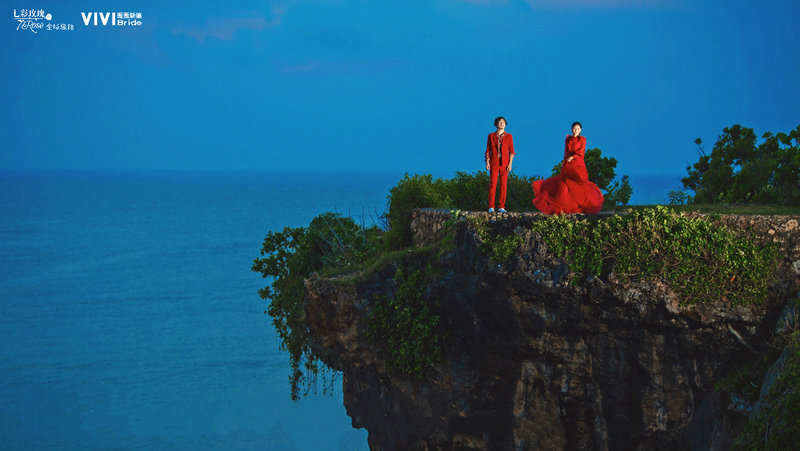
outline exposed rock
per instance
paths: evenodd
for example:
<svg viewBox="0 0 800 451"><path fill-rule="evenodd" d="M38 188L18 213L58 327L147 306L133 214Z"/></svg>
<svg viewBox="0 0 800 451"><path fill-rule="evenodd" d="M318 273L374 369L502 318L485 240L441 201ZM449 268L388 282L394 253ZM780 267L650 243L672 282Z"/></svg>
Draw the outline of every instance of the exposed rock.
<svg viewBox="0 0 800 451"><path fill-rule="evenodd" d="M307 280L306 318L311 332L330 365L343 371L344 403L355 427L368 429L370 448L378 450L413 449L569 449L598 450L727 449L734 431L740 430L747 416L726 395L714 392L714 384L730 367L732 361L751 358L771 333L784 300L795 293L798 277L783 276L763 306L732 306L722 301L684 307L668 286L656 282L623 284L594 277L577 286L569 284L567 265L547 252L547 246L525 228L537 215L501 216L502 226L523 236L524 244L508 262L498 265L481 252L477 237L463 221L457 228L455 250L440 261L443 271L428 284L428 295L439 300L444 327L450 332L443 363L429 369L422 380L414 381L388 375L378 349L368 343L364 320L377 296L393 294L395 265L390 262L371 274L349 280L311 278ZM763 221L742 215L718 219L757 240L776 241L785 255L785 269L800 258L800 235L795 218L773 217ZM429 244L440 238L450 213L417 210L412 226L418 244Z"/></svg>

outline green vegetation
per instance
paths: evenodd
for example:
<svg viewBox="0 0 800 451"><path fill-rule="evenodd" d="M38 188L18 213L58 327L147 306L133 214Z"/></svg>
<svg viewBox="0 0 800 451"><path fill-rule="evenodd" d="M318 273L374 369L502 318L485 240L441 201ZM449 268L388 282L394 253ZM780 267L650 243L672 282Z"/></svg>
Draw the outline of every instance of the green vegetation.
<svg viewBox="0 0 800 451"><path fill-rule="evenodd" d="M417 208L458 209L472 211L484 211L487 207L487 197L490 181L489 174L485 171L470 173L458 171L452 179L434 178L430 175L405 175L391 191L388 197L389 207L385 216L389 226L386 238L387 247L391 249L400 249L411 245L411 231L412 211ZM604 192L605 199L604 208L627 204L633 192L626 175L614 182L617 159L603 157L599 149L589 149L585 158L590 179ZM508 178L506 208L510 211L530 211L535 210L532 205L533 193L531 183L540 177L518 176L512 172ZM560 170L560 164L554 168L554 174Z"/></svg>
<svg viewBox="0 0 800 451"><path fill-rule="evenodd" d="M468 220L471 224L482 241L481 246L481 250L488 255L495 261L499 263L507 261L519 248L523 243L523 238L514 234L506 236L496 233L492 233L490 229L488 220L471 216Z"/></svg>
<svg viewBox="0 0 800 451"><path fill-rule="evenodd" d="M286 228L281 232L269 232L263 242L260 259L255 259L251 269L272 280L270 285L260 290L258 295L270 302L267 312L272 318L274 325L281 339L281 348L289 352L291 364L290 382L292 400L300 397L300 387L305 384L307 390L312 388L316 375L326 368L311 348L311 338L306 324L303 303L305 296L304 279L314 272L344 267L360 262L374 253L380 244L381 231L375 227L367 228L358 225L350 218L332 213L324 213L313 219L307 228Z"/></svg>
<svg viewBox="0 0 800 451"><path fill-rule="evenodd" d="M425 207L476 210L484 210L489 175L482 171L474 174L458 172L453 179L434 179L429 175L407 175L391 190L386 218L390 229L385 232L376 227L368 227L335 213L324 213L313 219L308 227L286 228L279 232L269 232L263 242L260 258L255 259L251 270L261 273L270 283L258 293L270 304L267 310L281 339L281 347L289 353L291 364L290 380L292 399L299 399L303 387L311 389L319 372L326 380L329 374L319 354L313 350L303 308L305 296L304 280L315 272L323 276L337 276L337 283L356 283L384 265L401 261L438 262L443 253L453 251L454 224L463 219L457 209L445 226L445 239L427 248L410 249L412 209ZM551 216L535 223L534 231L540 233L551 250L566 259L576 276L573 280L611 270L621 281L662 278L678 292L685 304L711 299L724 299L732 304L757 302L764 298L775 267L774 251L771 247L757 248L723 228L712 225L709 220L686 218L676 210L722 213L767 214L799 214L800 207L759 207L692 204L675 208L672 213L661 207L652 208L636 207L626 209L627 214L592 222L564 216ZM420 274L404 269L397 273L397 290L394 297L377 299L373 311L366 320L370 336L386 355L389 370L412 378L441 357L436 350L425 346L436 346L440 336L434 302L423 297L425 282ZM489 222L471 218L470 222L482 241L482 250L496 262L506 262L519 248L524 240L515 234L502 234ZM530 210L532 179L510 174L507 205L510 210ZM606 187L614 177L615 160L603 158L592 150L587 157L587 165L596 160L601 167L592 170L602 178L595 182ZM626 200L624 180L610 189Z"/></svg>
<svg viewBox="0 0 800 451"><path fill-rule="evenodd" d="M800 206L759 205L733 204L691 204L687 205L670 205L670 211L689 213L693 212L707 214L755 215L800 215ZM618 207L607 210L613 212L623 213L630 210L636 211L640 211L657 207L657 205L637 205L639 206Z"/></svg>
<svg viewBox="0 0 800 451"><path fill-rule="evenodd" d="M289 377L292 399L296 400L315 386L319 373L326 380L333 380L334 375L313 348L303 306L306 293L303 281L315 272L322 276L341 275L347 273L365 274L375 270L381 265L411 257L416 261L433 261L453 248L453 239L444 239L428 248L395 250L387 249L384 243L385 233L376 227L367 227L355 223L351 218L332 213L324 213L314 218L308 227L286 228L280 232L269 232L262 243L261 257L254 260L251 270L270 280L270 284L259 291L259 295L270 304L267 310L281 340L281 349L289 353L291 368ZM379 313L369 316L378 322L374 325L367 319L368 330L385 332L390 340L382 344L390 370L413 378L418 368L435 361L440 354L438 340L429 333L438 321L437 316L426 316L430 311L424 309L413 288L422 278L418 275L404 276L401 270L397 296L391 300L377 299L375 307ZM402 342L419 348L418 340L424 341L427 348L423 347L430 360L421 359L414 349L403 347ZM396 318L401 326L392 326L388 312L397 306L404 306L400 313L407 315ZM392 328L421 335L392 339ZM445 226L451 231L457 215ZM344 283L352 283L354 278L344 278ZM398 356L404 356L407 360L403 363Z"/></svg>
<svg viewBox="0 0 800 451"><path fill-rule="evenodd" d="M433 312L438 306L435 300L429 300L426 291L426 279L421 270L407 270L400 267L394 277L397 286L393 297L379 296L367 317L367 340L381 348L386 364L387 372L409 378L420 379L426 368L441 361L442 357L442 340L439 330L439 316ZM433 268L429 265L425 268L424 274L431 274Z"/></svg>
<svg viewBox="0 0 800 451"><path fill-rule="evenodd" d="M484 211L487 207L487 196L490 180L487 171L482 171L471 174L458 171L452 179L434 178L430 175L405 175L391 191L388 197L389 207L386 215L389 225L389 229L386 235L387 246L392 249L400 249L411 245L411 231L412 211L417 208L434 208ZM508 180L506 206L509 211L520 211L531 210L533 193L531 185L536 178L520 176L510 173Z"/></svg>
<svg viewBox="0 0 800 451"><path fill-rule="evenodd" d="M689 204L692 199L691 195L687 191L672 190L668 192L669 205L674 206L680 206Z"/></svg>
<svg viewBox="0 0 800 451"><path fill-rule="evenodd" d="M797 389L800 385L800 321L796 312L769 347L762 357L747 359L743 364L737 365L723 378L715 384L715 390L729 393L755 406L759 402L760 392L768 369L784 357L783 366L769 391L763 400L759 411L752 414L740 435L736 439L732 449L742 451L800 449L800 437L797 433L800 429L800 394ZM796 310L800 305L800 299L796 298L792 302Z"/></svg>
<svg viewBox="0 0 800 451"><path fill-rule="evenodd" d="M613 268L613 273L624 283L638 278L646 280L660 279L668 283L679 295L683 305L720 299L733 305L759 303L766 298L768 288L774 277L779 255L773 246L758 246L706 218L691 218L675 213L662 206L611 217L601 221L577 220L564 216L550 216L533 224L533 230L541 235L554 255L564 256L573 271L578 277L573 282L589 275L600 275L604 268Z"/></svg>
<svg viewBox="0 0 800 451"><path fill-rule="evenodd" d="M795 329L789 338L786 348L788 353L783 369L767 395L760 411L748 421L743 432L737 439L734 446L735 450L778 450L800 449L800 390L800 330L797 330L797 320L795 317Z"/></svg>
<svg viewBox="0 0 800 451"><path fill-rule="evenodd" d="M758 401L760 390L762 384L766 373L769 368L778 358L780 354L780 349L771 348L759 358L750 358L743 363L736 363L732 370L724 377L715 383L714 388L718 391L723 391L734 394L746 401L752 403Z"/></svg>
<svg viewBox="0 0 800 451"><path fill-rule="evenodd" d="M710 155L706 155L700 137L695 142L699 147L700 159L687 169L688 174L682 181L685 189L693 190L695 194L690 199L673 196L675 201L688 200L694 203L755 203L800 206L800 126L786 134L781 132L774 136L771 132L764 133L762 142L758 145L754 130L737 124L723 129L723 133L718 139Z"/></svg>

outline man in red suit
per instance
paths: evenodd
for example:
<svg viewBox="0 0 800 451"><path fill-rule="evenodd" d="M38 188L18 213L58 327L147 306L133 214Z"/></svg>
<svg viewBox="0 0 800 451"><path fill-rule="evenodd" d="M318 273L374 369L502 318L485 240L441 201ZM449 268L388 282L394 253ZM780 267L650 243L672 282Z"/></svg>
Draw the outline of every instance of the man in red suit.
<svg viewBox="0 0 800 451"><path fill-rule="evenodd" d="M497 130L488 135L485 157L486 168L490 173L490 185L488 193L489 205L489 212L494 212L495 200L498 176L500 180L500 196L498 202L498 212L505 213L505 203L507 191L507 183L508 173L512 168L512 162L515 154L514 149L512 135L504 131L508 121L502 116L495 119L494 124Z"/></svg>

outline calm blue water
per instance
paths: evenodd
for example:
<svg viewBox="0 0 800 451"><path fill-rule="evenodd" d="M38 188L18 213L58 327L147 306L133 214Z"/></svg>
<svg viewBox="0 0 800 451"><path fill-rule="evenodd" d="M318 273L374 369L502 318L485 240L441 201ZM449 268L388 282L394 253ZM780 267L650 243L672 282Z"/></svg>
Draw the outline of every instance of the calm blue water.
<svg viewBox="0 0 800 451"><path fill-rule="evenodd" d="M0 172L0 438L0 447L11 449L65 449L104 448L127 449L367 449L365 431L353 429L342 405L340 381L334 396L311 395L295 403L289 401L288 364L257 291L265 281L249 270L267 230L306 225L316 215L330 209L374 222L385 206L385 195L400 177L396 174L351 175L180 173ZM672 179L633 178L636 203L664 202Z"/></svg>
<svg viewBox="0 0 800 451"><path fill-rule="evenodd" d="M249 270L267 230L307 224L317 214L330 209L374 220L376 211L383 211L387 191L399 178L395 175L292 175L160 173L5 173L0 173L0 373L0 447L11 449L75 448L162 449L367 449L365 431L353 429L342 405L340 385L335 396L318 394L294 403L289 400L288 359L279 349L276 335L257 292L264 280Z"/></svg>

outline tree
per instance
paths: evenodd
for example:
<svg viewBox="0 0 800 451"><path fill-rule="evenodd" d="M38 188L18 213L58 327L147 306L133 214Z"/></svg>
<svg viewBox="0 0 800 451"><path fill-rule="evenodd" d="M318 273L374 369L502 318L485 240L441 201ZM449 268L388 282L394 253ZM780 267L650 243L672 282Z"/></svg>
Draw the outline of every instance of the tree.
<svg viewBox="0 0 800 451"><path fill-rule="evenodd" d="M312 220L308 227L291 228L287 227L280 232L270 231L264 239L260 253L262 257L254 260L251 270L262 274L264 278L271 279L271 283L258 291L260 297L269 302L267 312L272 318L273 324L281 340L281 348L289 353L291 366L290 376L291 398L296 401L301 395L302 384L308 390L315 386L318 373L323 374L323 389L327 388L325 381L333 381L333 376L312 345L310 333L305 322L304 304L306 293L304 281L311 273L328 271L363 262L376 251L382 232L376 227L367 228L358 224L351 218L328 212L319 215Z"/></svg>
<svg viewBox="0 0 800 451"><path fill-rule="evenodd" d="M762 135L763 142L758 144L754 130L737 124L723 129L710 155L706 154L700 138L694 141L698 146L700 155L699 160L691 166L687 166L687 177L682 178L683 187L694 191L693 203L761 203L785 205L800 205L800 125L788 134L780 133L773 135L770 131Z"/></svg>

